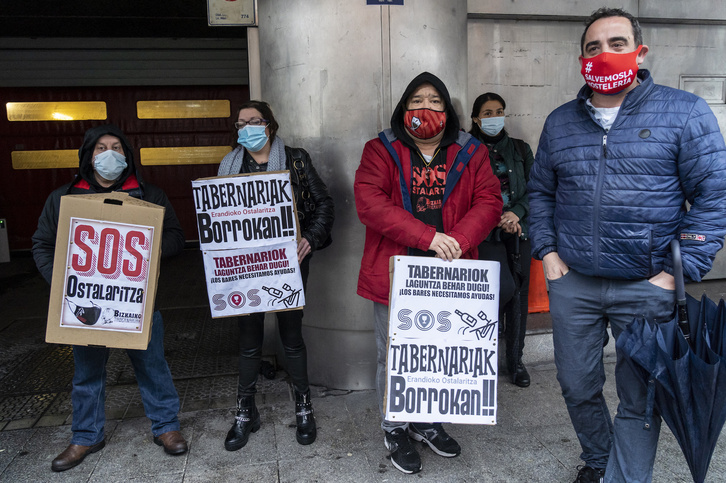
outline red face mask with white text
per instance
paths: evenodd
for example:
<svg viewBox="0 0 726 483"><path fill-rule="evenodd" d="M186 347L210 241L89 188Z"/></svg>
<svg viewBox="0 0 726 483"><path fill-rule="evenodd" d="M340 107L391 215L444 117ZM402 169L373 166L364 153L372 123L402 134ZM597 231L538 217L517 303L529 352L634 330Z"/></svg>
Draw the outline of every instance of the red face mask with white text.
<svg viewBox="0 0 726 483"><path fill-rule="evenodd" d="M594 91L600 94L609 95L617 94L631 85L635 80L637 75L638 69L637 57L642 49L642 44L635 51L627 53L620 53L604 52L592 58L580 58L582 64L581 73L589 87Z"/></svg>
<svg viewBox="0 0 726 483"><path fill-rule="evenodd" d="M443 111L437 111L425 109L415 109L406 111L404 117L404 125L413 136L420 139L429 139L440 133L444 128L446 124L446 113Z"/></svg>

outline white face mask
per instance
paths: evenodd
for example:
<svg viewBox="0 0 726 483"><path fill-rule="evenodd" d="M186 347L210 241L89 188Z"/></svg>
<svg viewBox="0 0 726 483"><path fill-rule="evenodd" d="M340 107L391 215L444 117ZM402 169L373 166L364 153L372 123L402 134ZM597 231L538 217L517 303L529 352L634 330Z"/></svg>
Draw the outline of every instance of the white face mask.
<svg viewBox="0 0 726 483"><path fill-rule="evenodd" d="M100 153L94 158L93 165L95 171L104 179L110 181L115 181L120 176L127 166L126 159L124 155L113 150L109 149Z"/></svg>
<svg viewBox="0 0 726 483"><path fill-rule="evenodd" d="M480 127L482 131L486 134L490 136L496 136L504 128L505 118L504 116L495 116L497 117L492 117L480 119Z"/></svg>

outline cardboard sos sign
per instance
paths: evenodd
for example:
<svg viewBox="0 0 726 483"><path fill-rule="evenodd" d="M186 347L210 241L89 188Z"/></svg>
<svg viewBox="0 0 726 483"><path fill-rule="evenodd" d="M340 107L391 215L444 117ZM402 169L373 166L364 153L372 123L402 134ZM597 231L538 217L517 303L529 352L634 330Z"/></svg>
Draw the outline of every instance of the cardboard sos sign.
<svg viewBox="0 0 726 483"><path fill-rule="evenodd" d="M58 227L46 340L50 342L138 349L146 349L149 340L158 275L164 212L164 208L130 197L122 192L99 195L62 196Z"/></svg>

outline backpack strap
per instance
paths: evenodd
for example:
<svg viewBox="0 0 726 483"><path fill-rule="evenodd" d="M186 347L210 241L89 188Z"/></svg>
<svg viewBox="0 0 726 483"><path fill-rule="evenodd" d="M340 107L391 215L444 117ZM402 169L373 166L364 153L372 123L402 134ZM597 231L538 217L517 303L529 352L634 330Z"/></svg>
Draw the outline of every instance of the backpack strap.
<svg viewBox="0 0 726 483"><path fill-rule="evenodd" d="M446 184L442 204L445 203L448 197L456 185L468 163L476 150L481 143L472 136L466 133L459 133L459 141L463 145L457 154L452 167L447 176ZM387 135L387 131L382 131L378 137L383 143L399 169L399 181L402 194L402 199L404 207L408 212L413 213L410 194L407 183L403 176L403 171L401 162Z"/></svg>
<svg viewBox="0 0 726 483"><path fill-rule="evenodd" d="M442 204L446 202L448 197L453 190L461 176L465 168L476 150L481 143L472 136L465 133L459 133L459 141L464 141L460 150L458 151L452 167L447 176L445 189Z"/></svg>
<svg viewBox="0 0 726 483"><path fill-rule="evenodd" d="M402 200L404 208L410 213L413 213L410 194L406 181L404 178L401 160L396 152L386 134L386 131L379 133L379 138L383 143L399 169L399 181L402 194Z"/></svg>

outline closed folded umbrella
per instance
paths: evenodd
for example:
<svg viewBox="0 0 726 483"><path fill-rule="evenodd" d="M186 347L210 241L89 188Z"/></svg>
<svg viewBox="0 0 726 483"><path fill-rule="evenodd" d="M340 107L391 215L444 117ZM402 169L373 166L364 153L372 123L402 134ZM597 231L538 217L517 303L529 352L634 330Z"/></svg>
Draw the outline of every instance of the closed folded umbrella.
<svg viewBox="0 0 726 483"><path fill-rule="evenodd" d="M521 318L524 316L521 312L521 298L522 268L519 236L514 233L514 251L511 255L511 265L515 288L513 296L509 303L511 308L508 315L506 323L508 332L507 337L510 342L507 355L513 367L509 367L510 372L515 371L521 350L520 343L522 323Z"/></svg>
<svg viewBox="0 0 726 483"><path fill-rule="evenodd" d="M656 321L637 318L628 326L618 339L616 347L625 360L639 368L648 384L648 409L644 426L648 428L654 407L674 434L683 452L694 480L699 483L704 481L718 438L726 420L726 359L724 338L726 321L726 313L723 300L716 304L704 295L699 302L685 293L679 245L675 240L671 245L674 252L674 275L676 282L676 294L678 302L673 319L666 321Z"/></svg>

